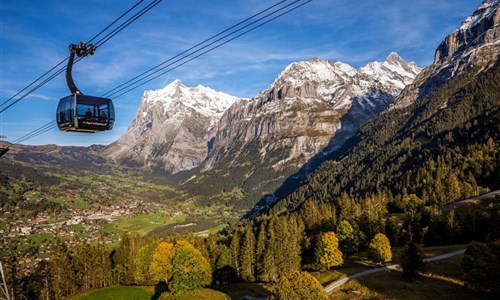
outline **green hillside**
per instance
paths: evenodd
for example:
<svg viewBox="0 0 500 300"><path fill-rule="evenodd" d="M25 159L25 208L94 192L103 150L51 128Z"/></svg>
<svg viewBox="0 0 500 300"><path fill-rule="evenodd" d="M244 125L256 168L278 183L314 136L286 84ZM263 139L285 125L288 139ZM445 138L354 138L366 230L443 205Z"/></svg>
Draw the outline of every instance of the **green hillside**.
<svg viewBox="0 0 500 300"><path fill-rule="evenodd" d="M276 213L299 208L305 201L314 200L335 203L337 198L343 193L356 198L365 198L371 195L383 195L391 202L397 201L405 194L415 194L429 204L442 205L480 193L488 189L498 188L500 180L499 172L500 158L499 152L500 130L500 97L498 90L500 83L500 62L486 72L478 73L474 69L452 79L436 91L404 109L389 111L365 125L355 137L342 149L333 155L333 159L326 162L300 187L274 205L272 212Z"/></svg>

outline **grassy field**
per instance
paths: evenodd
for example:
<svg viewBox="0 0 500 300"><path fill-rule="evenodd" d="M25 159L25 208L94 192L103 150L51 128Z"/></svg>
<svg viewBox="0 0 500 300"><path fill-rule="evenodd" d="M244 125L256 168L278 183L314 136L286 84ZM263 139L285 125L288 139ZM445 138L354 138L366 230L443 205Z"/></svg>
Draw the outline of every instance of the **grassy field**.
<svg viewBox="0 0 500 300"><path fill-rule="evenodd" d="M116 287L112 287L94 290L70 298L70 300L127 300L131 299L136 300L151 300L155 294L154 287L130 286L118 286ZM180 295L175 299L180 300L229 300L232 298L221 292L210 289L201 289Z"/></svg>
<svg viewBox="0 0 500 300"><path fill-rule="evenodd" d="M154 287L125 286L116 286L118 287L113 287L94 290L70 298L70 300L125 300L129 299L140 300L150 300L154 293Z"/></svg>
<svg viewBox="0 0 500 300"><path fill-rule="evenodd" d="M157 212L153 214L144 214L138 215L131 217L120 217L116 220L106 225L102 228L101 232L116 233L120 235L124 232L137 233L144 235L153 229L167 225L176 223L184 221L186 217L185 215L170 216L167 214L161 212Z"/></svg>

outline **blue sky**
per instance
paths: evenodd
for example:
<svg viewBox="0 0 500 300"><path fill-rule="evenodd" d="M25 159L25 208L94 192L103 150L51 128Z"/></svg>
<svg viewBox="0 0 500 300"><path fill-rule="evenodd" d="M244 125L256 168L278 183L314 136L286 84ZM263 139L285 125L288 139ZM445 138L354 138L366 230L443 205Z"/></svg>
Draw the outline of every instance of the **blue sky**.
<svg viewBox="0 0 500 300"><path fill-rule="evenodd" d="M382 61L391 51L395 51L408 61L414 61L422 68L432 63L435 49L441 41L481 4L480 0L314 0L309 4L167 74L113 101L117 111L115 128L109 132L94 134L63 133L55 129L24 143L31 144L85 145L108 144L123 134L132 121L144 90L161 88L175 79L179 79L187 86L203 85L240 97L250 98L267 87L288 64L315 57L348 63L357 68L375 60ZM199 42L277 2L261 0L185 0L181 1L163 0L160 4L101 47L94 56L90 56L74 67L74 80L83 93L98 96L146 70L166 60ZM68 55L68 45L89 39L138 1L136 0L43 0L0 0L0 102L5 101ZM54 119L58 100L69 93L64 76L59 76L0 115L0 135L6 135L10 141L36 129Z"/></svg>

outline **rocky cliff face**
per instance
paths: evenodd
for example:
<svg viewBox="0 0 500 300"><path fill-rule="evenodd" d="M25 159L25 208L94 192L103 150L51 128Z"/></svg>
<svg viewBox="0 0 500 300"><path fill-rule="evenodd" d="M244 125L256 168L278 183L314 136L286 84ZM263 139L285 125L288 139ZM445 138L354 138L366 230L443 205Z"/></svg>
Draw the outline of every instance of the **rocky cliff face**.
<svg viewBox="0 0 500 300"><path fill-rule="evenodd" d="M445 82L452 77L472 68L476 68L480 72L490 68L498 60L500 53L500 0L485 0L473 14L464 21L461 26L444 39L435 52L435 59L433 64L423 70L411 85L407 87L396 102L393 108L400 108L408 105L438 88Z"/></svg>
<svg viewBox="0 0 500 300"><path fill-rule="evenodd" d="M238 99L232 96L201 86L190 88L184 86L180 81L176 80L162 89L145 92L133 122L126 133L115 142L108 146L103 153L116 162L140 166L161 168L173 173L193 168L200 164L205 158L209 149L209 142L215 134L215 126L225 110Z"/></svg>
<svg viewBox="0 0 500 300"><path fill-rule="evenodd" d="M411 83L420 70L414 63L408 63L395 53L391 53L384 62L373 62L357 70L346 64L339 62L321 61L315 58L307 62L294 63L288 66L267 89L261 92L249 102L237 102L221 117L214 141L214 146L203 166L205 171L215 168L220 160L225 157L231 157L230 165L241 163L241 154L247 152L249 148L259 149L258 156L262 163L269 163L277 172L286 164L289 168L291 162L296 163L295 167L301 166L327 146L338 132L342 133L342 138L336 139L333 148L340 146L343 140L351 135L363 124L374 117L389 106L407 84ZM282 155L278 162L271 154L278 152Z"/></svg>
<svg viewBox="0 0 500 300"><path fill-rule="evenodd" d="M352 136L360 126L373 118L388 107L407 84L411 83L420 70L414 63L408 63L395 53L391 53L385 61L371 63L359 69L340 62L325 61L314 58L309 61L293 63L286 68L267 89L262 91L250 101L243 101L233 104L223 115L218 123L213 146L206 159L199 167L201 173L196 173L183 185L186 189L204 195L213 195L222 191L223 195L236 190L241 191L244 196L237 206L244 200L247 207L253 205L266 194L271 194L284 183L285 179L296 173L299 178L330 152L342 145L346 139Z"/></svg>

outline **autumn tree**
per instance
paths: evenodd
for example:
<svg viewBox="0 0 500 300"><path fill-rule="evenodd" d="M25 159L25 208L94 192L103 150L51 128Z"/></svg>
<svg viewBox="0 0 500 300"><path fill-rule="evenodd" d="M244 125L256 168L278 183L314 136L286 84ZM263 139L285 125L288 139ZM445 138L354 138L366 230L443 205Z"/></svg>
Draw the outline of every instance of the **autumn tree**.
<svg viewBox="0 0 500 300"><path fill-rule="evenodd" d="M392 257L391 245L388 238L382 233L379 233L374 236L368 247L368 258L376 262L387 262L391 261Z"/></svg>
<svg viewBox="0 0 500 300"><path fill-rule="evenodd" d="M271 300L290 300L294 299L309 300L328 300L329 298L323 287L315 277L306 272L298 271L282 277L272 290Z"/></svg>
<svg viewBox="0 0 500 300"><path fill-rule="evenodd" d="M173 267L172 264L173 250L174 246L172 243L160 242L153 252L152 260L149 266L149 272L152 279L156 281L164 281L168 285L170 277L172 276Z"/></svg>
<svg viewBox="0 0 500 300"><path fill-rule="evenodd" d="M403 210L406 214L407 218L407 222L409 237L410 240L413 240L413 229L412 227L416 221L416 214L424 205L426 203L415 194L411 194L409 195L404 195L400 201L396 203L399 208Z"/></svg>
<svg viewBox="0 0 500 300"><path fill-rule="evenodd" d="M425 203L422 199L421 199L415 194L412 194L408 195L404 195L401 200L397 204L398 207L406 212L411 222L414 220L415 216L418 211Z"/></svg>
<svg viewBox="0 0 500 300"><path fill-rule="evenodd" d="M390 241L393 246L397 246L400 245L401 237L401 229L399 224L400 222L399 218L396 216L391 216L386 220L385 229L386 234Z"/></svg>
<svg viewBox="0 0 500 300"><path fill-rule="evenodd" d="M339 240L339 247L342 253L347 254L356 252L358 247L354 230L350 223L346 220L342 220L337 226L336 231L337 236Z"/></svg>
<svg viewBox="0 0 500 300"><path fill-rule="evenodd" d="M316 262L320 269L325 270L329 269L335 266L339 266L343 264L343 260L342 253L338 247L338 239L334 232L327 232L320 235L316 244L315 257Z"/></svg>
<svg viewBox="0 0 500 300"><path fill-rule="evenodd" d="M193 245L185 241L181 240L176 242L173 248L173 252L174 252L172 261L173 267L171 280L169 282L168 286L171 291L177 294L190 291L208 285L212 282L212 278L210 265L206 258Z"/></svg>

